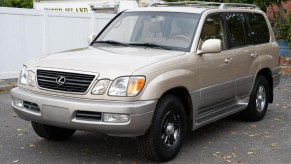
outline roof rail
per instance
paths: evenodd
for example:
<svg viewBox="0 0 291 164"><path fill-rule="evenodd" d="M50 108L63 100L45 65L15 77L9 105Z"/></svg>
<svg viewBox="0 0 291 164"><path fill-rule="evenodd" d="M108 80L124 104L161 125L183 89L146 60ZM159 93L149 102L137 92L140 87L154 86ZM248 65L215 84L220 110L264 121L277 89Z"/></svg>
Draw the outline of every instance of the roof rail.
<svg viewBox="0 0 291 164"><path fill-rule="evenodd" d="M203 7L207 7L223 9L232 8L238 8L255 9L259 10L261 9L257 6L253 4L237 3L225 3L213 2L195 1L188 1L170 2L165 2L161 1L163 2L153 3L148 6L154 7L169 6L186 6Z"/></svg>
<svg viewBox="0 0 291 164"><path fill-rule="evenodd" d="M155 7L162 6L215 6L219 7L221 3L214 2L210 2L196 1L187 1L171 2L166 2L163 1L159 2L150 4L150 6L157 6Z"/></svg>
<svg viewBox="0 0 291 164"><path fill-rule="evenodd" d="M227 9L228 7L231 8L242 8L255 9L259 10L261 9L257 6L253 4L238 3L221 3L220 7L218 8L223 9Z"/></svg>

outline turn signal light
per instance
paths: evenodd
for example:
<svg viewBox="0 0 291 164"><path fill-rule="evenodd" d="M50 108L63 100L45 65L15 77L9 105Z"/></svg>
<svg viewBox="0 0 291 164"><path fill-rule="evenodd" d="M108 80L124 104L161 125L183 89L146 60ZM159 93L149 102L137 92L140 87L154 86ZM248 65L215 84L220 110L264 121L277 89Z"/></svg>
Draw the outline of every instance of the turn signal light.
<svg viewBox="0 0 291 164"><path fill-rule="evenodd" d="M139 77L131 77L129 81L127 93L128 96L134 96L138 95L141 90L143 89L145 82L145 77L141 77L143 76Z"/></svg>

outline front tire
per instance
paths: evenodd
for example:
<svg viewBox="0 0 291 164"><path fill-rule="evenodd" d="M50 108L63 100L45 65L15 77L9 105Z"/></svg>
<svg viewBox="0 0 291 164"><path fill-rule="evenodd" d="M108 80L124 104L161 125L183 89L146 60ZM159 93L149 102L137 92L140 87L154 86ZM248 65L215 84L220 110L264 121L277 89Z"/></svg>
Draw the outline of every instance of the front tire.
<svg viewBox="0 0 291 164"><path fill-rule="evenodd" d="M246 109L241 112L242 118L248 121L259 121L263 119L267 111L269 100L269 87L267 79L263 76L262 75L258 75L255 81L254 87L251 94L248 106Z"/></svg>
<svg viewBox="0 0 291 164"><path fill-rule="evenodd" d="M55 141L59 141L68 139L74 134L76 130L69 129L52 126L39 123L35 122L31 122L33 128L37 135L45 139Z"/></svg>
<svg viewBox="0 0 291 164"><path fill-rule="evenodd" d="M180 150L184 140L186 133L186 116L183 104L178 98L174 96L169 95L162 98L159 102L155 111L153 118L152 123L147 133L143 136L137 137L137 141L138 147L141 153L146 157L152 160L159 162L164 162L168 161L172 159L177 155Z"/></svg>

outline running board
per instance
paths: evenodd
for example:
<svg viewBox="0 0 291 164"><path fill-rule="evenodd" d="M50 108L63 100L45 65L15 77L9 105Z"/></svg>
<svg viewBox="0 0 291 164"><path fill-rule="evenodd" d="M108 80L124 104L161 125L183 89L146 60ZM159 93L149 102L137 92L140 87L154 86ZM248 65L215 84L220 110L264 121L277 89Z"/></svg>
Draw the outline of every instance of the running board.
<svg viewBox="0 0 291 164"><path fill-rule="evenodd" d="M206 123L217 120L219 119L235 113L240 111L246 108L247 106L247 104L245 103L241 103L239 104L235 104L230 106L219 108L213 108L210 110L202 110L206 112L198 112L196 118L196 125L198 125Z"/></svg>

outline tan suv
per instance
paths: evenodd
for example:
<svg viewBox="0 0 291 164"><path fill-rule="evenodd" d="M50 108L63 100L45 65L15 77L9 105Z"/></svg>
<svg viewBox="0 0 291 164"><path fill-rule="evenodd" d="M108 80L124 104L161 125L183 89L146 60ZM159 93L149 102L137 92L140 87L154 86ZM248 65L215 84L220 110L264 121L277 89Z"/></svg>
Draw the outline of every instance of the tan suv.
<svg viewBox="0 0 291 164"><path fill-rule="evenodd" d="M170 6L166 4L159 4L154 7L141 8L122 12L109 22L88 48L73 50L34 59L25 64L20 74L18 87L12 90L12 105L14 110L20 118L31 121L33 128L38 135L48 140L62 140L70 138L76 130L104 133L111 136L136 137L140 152L147 157L156 161L167 161L173 159L180 150L187 131L192 131L202 126L232 114L240 112L243 118L252 121L259 121L264 117L269 103L273 102L273 88L277 86L280 80L279 67L279 50L269 22L265 14L255 6L242 4L206 3L193 2L187 6Z"/></svg>

